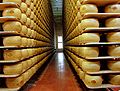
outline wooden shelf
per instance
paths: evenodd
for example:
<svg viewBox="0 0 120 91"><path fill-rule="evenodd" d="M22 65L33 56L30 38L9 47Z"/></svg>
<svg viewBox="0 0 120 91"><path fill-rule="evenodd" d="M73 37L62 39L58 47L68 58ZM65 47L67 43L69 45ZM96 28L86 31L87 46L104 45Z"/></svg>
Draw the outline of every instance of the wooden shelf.
<svg viewBox="0 0 120 91"><path fill-rule="evenodd" d="M120 2L120 0L81 0L81 4L94 4L98 6L104 6L110 4L115 4Z"/></svg>
<svg viewBox="0 0 120 91"><path fill-rule="evenodd" d="M18 19L13 16L3 16L5 17L0 17L0 23L3 23L9 21L17 21Z"/></svg>
<svg viewBox="0 0 120 91"><path fill-rule="evenodd" d="M19 88L0 88L0 91L16 91L20 90L21 87L17 87Z"/></svg>
<svg viewBox="0 0 120 91"><path fill-rule="evenodd" d="M84 29L82 33L100 33L113 32L120 32L120 27L104 27L102 28L86 28L85 31Z"/></svg>
<svg viewBox="0 0 120 91"><path fill-rule="evenodd" d="M3 36L1 37L6 36L19 36L20 34L18 32L14 31L0 31L0 37Z"/></svg>
<svg viewBox="0 0 120 91"><path fill-rule="evenodd" d="M116 88L120 87L120 85L116 85L108 84L103 84L100 86L95 87L89 86L83 81L83 82L87 88L92 89L96 89L109 88Z"/></svg>
<svg viewBox="0 0 120 91"><path fill-rule="evenodd" d="M120 74L120 71L116 71L108 70L101 70L103 71L95 72L86 72L87 74L92 75L97 75L110 74Z"/></svg>
<svg viewBox="0 0 120 91"><path fill-rule="evenodd" d="M11 75L0 74L0 78L8 78L9 77L10 78L17 77L21 74Z"/></svg>
<svg viewBox="0 0 120 91"><path fill-rule="evenodd" d="M94 61L95 59L95 61L99 60L103 61L101 60L114 60L112 61L117 60L115 61L120 60L120 56L105 56L103 57L86 57L85 59L90 61Z"/></svg>
<svg viewBox="0 0 120 91"><path fill-rule="evenodd" d="M15 63L20 61L22 60L0 60L0 63Z"/></svg>
<svg viewBox="0 0 120 91"><path fill-rule="evenodd" d="M91 42L89 43L77 44L78 45L74 44L66 44L66 46L70 46L79 47L96 47L109 46L116 45L120 45L120 42Z"/></svg>
<svg viewBox="0 0 120 91"><path fill-rule="evenodd" d="M10 8L8 7L13 8L17 8L18 6L19 5L13 2L3 2L5 3L0 3L0 10L4 10L6 8Z"/></svg>
<svg viewBox="0 0 120 91"><path fill-rule="evenodd" d="M81 19L91 18L95 18L100 19L110 18L114 17L115 18L119 18L120 17L120 13L87 13L81 16L83 17Z"/></svg>

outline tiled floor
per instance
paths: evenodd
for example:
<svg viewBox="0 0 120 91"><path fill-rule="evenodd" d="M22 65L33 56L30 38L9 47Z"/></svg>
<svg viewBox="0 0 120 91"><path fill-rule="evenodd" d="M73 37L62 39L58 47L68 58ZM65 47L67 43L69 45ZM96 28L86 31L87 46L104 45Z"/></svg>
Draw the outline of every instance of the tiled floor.
<svg viewBox="0 0 120 91"><path fill-rule="evenodd" d="M34 86L33 86L27 91L82 91L82 90L79 86L79 85L76 80L73 73L72 72L69 66L64 57L63 53L62 52L60 53L56 53L52 59L50 63L46 69L43 74L39 79Z"/></svg>

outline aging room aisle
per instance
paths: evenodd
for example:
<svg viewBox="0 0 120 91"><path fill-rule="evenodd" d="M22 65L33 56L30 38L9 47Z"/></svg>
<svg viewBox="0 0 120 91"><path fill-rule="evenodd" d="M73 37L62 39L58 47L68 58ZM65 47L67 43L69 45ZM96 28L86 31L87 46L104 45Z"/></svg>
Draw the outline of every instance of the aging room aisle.
<svg viewBox="0 0 120 91"><path fill-rule="evenodd" d="M37 81L35 85L31 87L28 91L81 91L83 90L79 87L79 83L78 85L76 78L75 80L75 77L70 68L69 65L65 59L64 54L61 52L59 52L55 54L51 60L50 64L48 66L44 72L43 71L42 77L41 75L38 81Z"/></svg>

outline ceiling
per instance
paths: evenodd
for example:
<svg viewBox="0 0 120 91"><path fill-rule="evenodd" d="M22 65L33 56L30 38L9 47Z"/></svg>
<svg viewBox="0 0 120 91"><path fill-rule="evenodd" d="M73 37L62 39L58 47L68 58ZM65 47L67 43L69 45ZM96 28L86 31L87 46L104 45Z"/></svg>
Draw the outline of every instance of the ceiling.
<svg viewBox="0 0 120 91"><path fill-rule="evenodd" d="M54 17L55 23L58 24L62 22L62 9L63 3L62 5L63 1L64 0L51 0L52 6Z"/></svg>

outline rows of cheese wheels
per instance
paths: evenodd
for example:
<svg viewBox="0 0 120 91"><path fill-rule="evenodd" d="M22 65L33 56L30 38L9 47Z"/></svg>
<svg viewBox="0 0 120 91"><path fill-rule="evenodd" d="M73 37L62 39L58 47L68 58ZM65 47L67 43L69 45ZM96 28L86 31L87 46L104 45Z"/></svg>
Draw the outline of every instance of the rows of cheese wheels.
<svg viewBox="0 0 120 91"><path fill-rule="evenodd" d="M107 83L105 83L104 82L104 79L102 75L98 76L100 75L94 76L89 75L85 72L95 72L100 70L100 62L98 61L94 62L90 62L81 58L78 57L72 53L68 51L66 51L66 56L68 60L69 61L70 61L73 67L77 73L77 74L81 80L83 80L85 84L87 84L89 86L94 87L101 86L103 83L106 84L110 83L108 84L119 85L120 83L120 75L108 75L108 79L109 79ZM115 67L115 64L113 69L117 69L118 70L117 68L119 68L119 65L116 65ZM113 68L109 65L108 66L109 66L109 69Z"/></svg>
<svg viewBox="0 0 120 91"><path fill-rule="evenodd" d="M120 56L119 54L120 51L119 46L108 46L105 51L103 47L103 52L106 52L104 53L99 53L102 52L99 48L100 47L78 47L78 46L86 43L97 42L97 43L102 42L119 42L120 40L120 36L119 32L112 32L103 34L95 33L81 33L87 28L98 28L102 27L113 28L119 28L120 26L119 21L120 23L120 18L118 17L110 17L103 20L101 20L98 18L88 17L90 18L81 18L87 13L98 13L96 14L102 13L109 14L107 13L115 14L113 13L119 14L120 12L120 4L118 4L119 0L114 0L109 1L105 0L98 2L95 0L65 0L64 3L64 44L65 42L64 51L66 56L68 60L69 61L70 61L80 78L81 79L88 85L93 87L102 85L105 79L104 79L103 75L96 76L92 76L85 73L88 72L98 72L102 70L100 69L104 70L120 71L120 61L115 61L107 60L106 64L103 63L99 61L91 61L85 60L85 58L94 57L98 57L104 54L104 56ZM107 75L109 79L108 82L109 83L115 85L120 85L120 75ZM103 69L104 68L100 67L104 65L106 67ZM105 38L103 39L102 37L104 34Z"/></svg>
<svg viewBox="0 0 120 91"><path fill-rule="evenodd" d="M53 41L54 43L54 37L53 16L51 6L49 0L0 0L0 2L8 5L9 7L6 7L0 12L2 12L2 16L0 17L9 18L16 18L13 20L9 21L9 20L1 24L2 29L5 33L9 31L13 31L18 34L13 36L11 36L13 35L1 37L3 38L2 43L5 48L10 47L14 47L11 49L6 49L2 50L3 54L4 55L2 55L5 62L8 61L14 61L14 62L6 64L7 63L3 63L1 67L2 67L1 70L2 70L1 74L6 75L11 77L5 77L5 86L7 86L7 88L21 88L35 73L51 56L54 52ZM16 7L10 6L9 5L10 4L11 6L11 3L16 5ZM1 86L0 84L0 88L2 88Z"/></svg>
<svg viewBox="0 0 120 91"><path fill-rule="evenodd" d="M4 74L14 75L15 74L21 74L22 73L35 64L41 60L49 54L51 53L51 49L50 51L48 51L33 57L29 59L23 61L16 64L12 64L4 65L3 70Z"/></svg>
<svg viewBox="0 0 120 91"><path fill-rule="evenodd" d="M39 60L40 61L28 70L18 77L12 78L6 78L6 82L5 82L7 87L10 88L16 88L21 87L32 77L35 73L46 61L50 56L52 54L47 54L49 55L44 58L45 59ZM26 66L27 68L27 65Z"/></svg>
<svg viewBox="0 0 120 91"><path fill-rule="evenodd" d="M25 6L26 5L26 7L22 7L22 10L21 7L15 8L7 8L3 10L3 14L2 15L6 17L8 16L12 16L18 18L19 22L16 21L15 23L15 21L11 22L7 22L4 24L3 25L3 30L6 31L10 31L11 25L15 25L17 26L13 26L11 30L12 31L16 31L24 35L25 36L29 36L31 35L32 39L33 37L30 33L31 31L35 33L33 34L36 34L36 36L34 36L35 37L37 36L38 38L36 39L40 39L44 38L44 39L48 41L49 42L51 41L47 39L48 38L52 39L51 37L54 35L50 35L54 33L49 32L53 30L49 30L52 28L50 28L51 26L48 27L48 24L46 24L50 22L46 20L51 18L45 17L46 15L44 14L45 10L50 11L46 9L45 8L47 7L44 7L44 11L40 9L44 6L40 5L42 6L40 7L36 6L35 9L36 10L30 9L30 6L28 5L27 4L27 2L23 2L20 4L22 5L22 3L26 4L24 5L23 6ZM39 5L44 1L39 2L41 1L38 1L38 5ZM30 15L34 15L31 18ZM39 33L43 35L43 36L39 35ZM31 3L31 0L28 1ZM12 1L10 2L15 2L16 1ZM40 20L40 19L44 19L45 20ZM47 38L45 39L45 37L43 37L46 36ZM40 12L38 13L34 13L36 12ZM42 37L42 38L40 38L38 37ZM9 3L10 1L8 0ZM6 1L2 1L5 2L6 2ZM38 14L41 13L43 14ZM32 13L33 11L33 14ZM40 16L37 16L38 15ZM36 33L37 31L37 34Z"/></svg>
<svg viewBox="0 0 120 91"><path fill-rule="evenodd" d="M36 55L46 52L50 50L52 50L52 46L51 48L49 47L42 47L44 48L40 47L42 48L36 48L24 49L10 50L4 50L4 60L8 61L11 60L23 60L27 58L29 58Z"/></svg>

